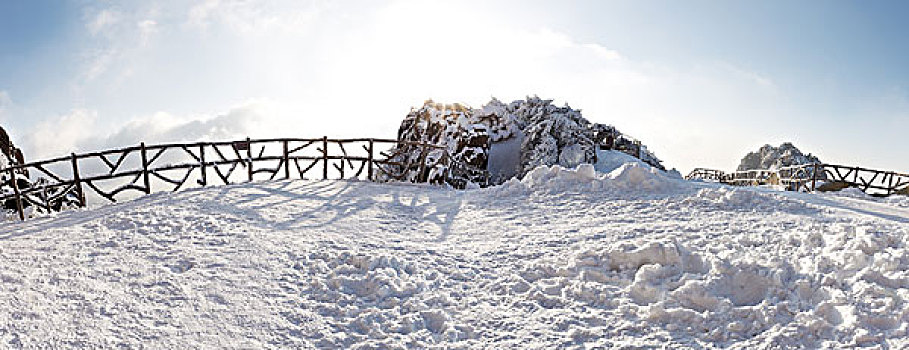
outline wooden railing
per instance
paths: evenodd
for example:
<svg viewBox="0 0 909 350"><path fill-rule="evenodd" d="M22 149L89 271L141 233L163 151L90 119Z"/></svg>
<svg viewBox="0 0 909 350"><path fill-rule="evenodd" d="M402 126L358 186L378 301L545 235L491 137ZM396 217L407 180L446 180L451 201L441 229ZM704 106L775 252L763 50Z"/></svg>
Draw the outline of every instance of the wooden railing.
<svg viewBox="0 0 909 350"><path fill-rule="evenodd" d="M17 165L2 170L4 193L0 193L0 202L7 206L11 200L20 220L26 219L26 207L48 212L58 210L66 199L74 199L75 205L83 207L90 202L115 202L120 199L140 196L163 190L176 191L182 188L266 180L304 178L315 173L314 179L346 179L357 178L376 181L389 180L441 183L448 180L450 169L463 166L452 159L444 146L386 139L361 138L357 139L331 139L323 137L310 139L298 138L250 139L235 141L141 145L117 149L79 154ZM409 150L418 149L423 163L419 165L419 173L406 171L405 164L398 161L402 149L401 145L410 145ZM31 174L30 182L37 185L22 189L18 181L9 181L16 178L16 174ZM433 177L427 176L428 168L437 169Z"/></svg>
<svg viewBox="0 0 909 350"><path fill-rule="evenodd" d="M858 188L864 192L875 195L888 196L895 193L902 193L909 185L909 174L858 167L829 164L806 164L771 170L754 170L726 173L720 170L701 168L695 168L685 179L718 182L739 186L780 185L788 190L812 192L820 190L829 190L851 187Z"/></svg>
<svg viewBox="0 0 909 350"><path fill-rule="evenodd" d="M725 174L723 171L719 170L704 168L695 168L690 174L686 176L686 179L691 180L698 180L716 182L720 182Z"/></svg>

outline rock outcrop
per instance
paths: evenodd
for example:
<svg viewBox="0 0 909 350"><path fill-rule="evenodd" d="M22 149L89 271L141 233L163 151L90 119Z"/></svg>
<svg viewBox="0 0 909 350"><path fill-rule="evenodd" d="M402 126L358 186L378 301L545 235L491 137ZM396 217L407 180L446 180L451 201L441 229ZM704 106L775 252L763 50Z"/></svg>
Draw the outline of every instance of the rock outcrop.
<svg viewBox="0 0 909 350"><path fill-rule="evenodd" d="M622 134L610 125L591 123L582 116L580 111L567 106L559 107L536 96L506 104L494 98L478 110L458 104L441 104L427 100L422 107L412 111L406 116L399 129L397 140L418 143L427 143L444 147L451 158L449 162L439 162L443 152L424 152L414 145L406 144L399 145L392 160L400 164L397 169L404 180L416 182L439 182L446 178L453 187L464 187L473 184L481 186L500 183L512 177L520 177L541 165L558 165L572 167L585 163L596 163L596 152L598 148L624 151L660 169L665 169L659 160L639 142Z"/></svg>
<svg viewBox="0 0 909 350"><path fill-rule="evenodd" d="M773 170L785 167L805 164L822 163L817 157L810 154L805 155L796 147L792 143L786 142L777 147L772 146L768 144L761 147L758 151L747 154L741 161L736 171L742 171L764 169L768 169Z"/></svg>
<svg viewBox="0 0 909 350"><path fill-rule="evenodd" d="M472 113L471 109L459 104L439 104L428 100L420 109L411 111L402 122L398 132L398 140L406 143L400 143L392 153L392 161L400 164L394 172L402 176L398 180L417 182L441 183L447 179L454 187L463 188L470 183L481 185L488 184L488 174L485 170L487 165L490 136L489 127ZM430 144L443 147L447 152L437 149L429 149L417 144ZM443 159L447 155L451 159Z"/></svg>

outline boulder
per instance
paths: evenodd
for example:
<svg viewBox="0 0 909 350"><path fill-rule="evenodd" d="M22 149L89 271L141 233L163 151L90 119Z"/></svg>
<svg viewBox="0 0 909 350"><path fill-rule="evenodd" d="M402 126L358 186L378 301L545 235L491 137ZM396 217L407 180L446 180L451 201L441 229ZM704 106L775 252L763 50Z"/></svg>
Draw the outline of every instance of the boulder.
<svg viewBox="0 0 909 350"><path fill-rule="evenodd" d="M895 194L903 195L908 196L909 196L909 186L907 186L895 192Z"/></svg>
<svg viewBox="0 0 909 350"><path fill-rule="evenodd" d="M840 181L830 181L824 183L817 186L816 191L821 192L830 192L839 191L851 186L848 183Z"/></svg>

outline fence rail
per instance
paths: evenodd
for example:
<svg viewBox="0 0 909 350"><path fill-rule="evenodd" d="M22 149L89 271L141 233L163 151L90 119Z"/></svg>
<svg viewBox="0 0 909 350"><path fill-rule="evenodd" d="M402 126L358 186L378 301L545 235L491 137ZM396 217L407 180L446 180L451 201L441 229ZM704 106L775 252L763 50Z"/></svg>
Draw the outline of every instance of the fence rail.
<svg viewBox="0 0 909 350"><path fill-rule="evenodd" d="M897 193L902 193L909 188L909 174L851 166L816 163L785 167L774 170L752 170L727 173L720 170L701 168L694 169L685 179L692 180L697 180L717 182L738 186L780 185L788 190L812 192L819 191L836 190L849 187L857 188L869 194L887 196Z"/></svg>
<svg viewBox="0 0 909 350"><path fill-rule="evenodd" d="M445 146L387 139L367 138L335 139L323 138L281 138L189 143L172 143L149 145L142 143L137 146L71 155L12 166L2 170L3 181L0 202L17 212L20 220L26 220L26 206L49 212L63 208L67 199L76 206L85 207L88 203L87 196L99 201L116 202L120 199L144 195L163 190L177 191L182 188L256 181L258 179L303 179L312 174L321 179L407 180L409 175L398 160L403 145L414 146L421 151L420 173L413 181L440 183L448 180L450 169L461 165L451 158ZM29 188L22 188L21 174L31 174ZM429 168L442 170L433 177L421 175Z"/></svg>

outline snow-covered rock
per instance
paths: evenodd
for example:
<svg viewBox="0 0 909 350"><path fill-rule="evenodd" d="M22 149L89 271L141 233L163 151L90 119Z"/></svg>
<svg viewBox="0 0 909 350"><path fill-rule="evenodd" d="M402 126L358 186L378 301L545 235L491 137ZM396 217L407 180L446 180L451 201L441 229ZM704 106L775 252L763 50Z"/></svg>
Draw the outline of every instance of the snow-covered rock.
<svg viewBox="0 0 909 350"><path fill-rule="evenodd" d="M0 194L7 196L14 194L10 173L3 170L12 166L24 164L24 157L21 150L15 146L5 129L0 126ZM17 209L17 203L11 198L0 203L0 215L12 217L12 211ZM22 189L30 187L31 185L28 179L28 170L20 170L15 175L17 185Z"/></svg>
<svg viewBox="0 0 909 350"><path fill-rule="evenodd" d="M11 166L25 163L23 154L21 150L15 146L10 137L7 133L4 128L0 127L0 170L4 169Z"/></svg>
<svg viewBox="0 0 909 350"><path fill-rule="evenodd" d="M796 147L792 143L786 142L777 147L772 146L768 144L763 146L758 151L747 154L741 161L736 171L758 170L767 169L774 170L785 167L805 164L822 163L817 157L810 154L805 155Z"/></svg>
<svg viewBox="0 0 909 350"><path fill-rule="evenodd" d="M473 114L471 109L459 104L442 104L426 101L422 107L409 113L402 122L398 134L398 140L408 142L400 144L392 152L395 156L390 160L402 164L394 168L392 172L403 174L405 181L439 183L444 181L447 172L449 184L457 188L463 188L471 184L484 185L488 183L489 174L487 170L490 128L494 123L480 121ZM446 153L410 143L429 144L443 146L451 159L442 159Z"/></svg>
<svg viewBox="0 0 909 350"><path fill-rule="evenodd" d="M427 143L445 146L452 158L454 164L464 164L462 168L446 169L454 180L456 187L465 183L472 183L482 186L501 183L512 177L521 178L540 165L557 165L569 168L585 163L592 164L597 162L597 151L601 149L618 150L632 155L648 165L663 169L661 162L640 143L622 134L613 127L608 125L591 123L582 116L580 111L567 106L560 107L538 97L530 97L507 104L495 99L475 110L459 104L440 104L428 101L420 108L407 114L399 129L398 140ZM411 171L426 167L427 163L414 146L401 145L405 149L396 160L405 164L399 170ZM417 182L430 181L425 173L407 177Z"/></svg>

